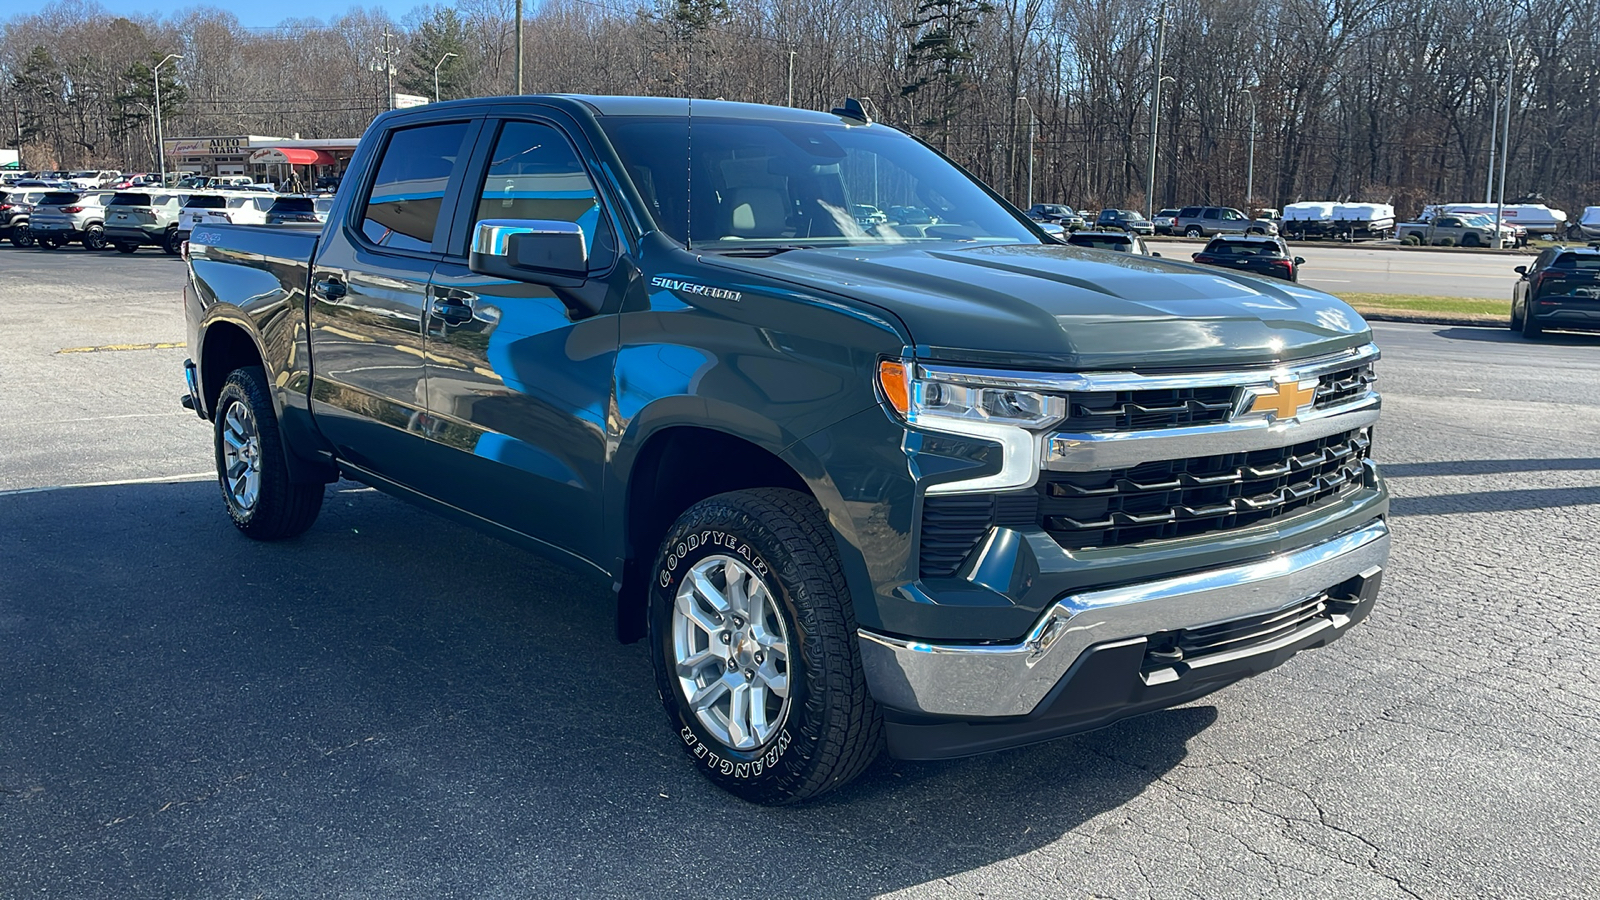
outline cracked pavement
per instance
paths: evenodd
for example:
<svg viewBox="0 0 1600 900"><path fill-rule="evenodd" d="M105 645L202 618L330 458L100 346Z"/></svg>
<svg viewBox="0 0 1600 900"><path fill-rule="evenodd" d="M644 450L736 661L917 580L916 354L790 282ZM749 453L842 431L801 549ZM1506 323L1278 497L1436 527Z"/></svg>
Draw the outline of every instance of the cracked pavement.
<svg viewBox="0 0 1600 900"><path fill-rule="evenodd" d="M1379 324L1385 414L1376 445L1394 493L1395 555L1373 617L1342 640L1190 705L1032 748L940 764L880 762L857 783L814 804L779 811L747 806L709 787L684 759L658 707L644 648L615 644L605 593L544 561L346 481L332 487L322 519L303 540L253 545L228 526L213 484L192 480L15 493L20 488L188 475L209 469L207 427L178 407L180 349L58 354L60 348L182 340L177 263L159 256L0 249L0 493L0 569L0 898L767 896L780 897L1432 898L1600 896L1600 688L1595 673L1600 515L1600 338L1561 336L1536 344L1484 329Z"/></svg>

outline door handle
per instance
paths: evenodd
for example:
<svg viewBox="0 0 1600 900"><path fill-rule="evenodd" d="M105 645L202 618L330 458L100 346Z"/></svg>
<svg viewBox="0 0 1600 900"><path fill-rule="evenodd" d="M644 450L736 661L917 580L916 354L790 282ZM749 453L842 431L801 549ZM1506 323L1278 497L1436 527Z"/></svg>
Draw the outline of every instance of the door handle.
<svg viewBox="0 0 1600 900"><path fill-rule="evenodd" d="M347 296L347 289L343 281L335 277L330 277L322 280L318 280L313 283L314 290L328 299L334 301L340 300Z"/></svg>
<svg viewBox="0 0 1600 900"><path fill-rule="evenodd" d="M472 299L456 296L443 296L434 298L430 306L431 315L450 326L458 326L472 319L473 315Z"/></svg>

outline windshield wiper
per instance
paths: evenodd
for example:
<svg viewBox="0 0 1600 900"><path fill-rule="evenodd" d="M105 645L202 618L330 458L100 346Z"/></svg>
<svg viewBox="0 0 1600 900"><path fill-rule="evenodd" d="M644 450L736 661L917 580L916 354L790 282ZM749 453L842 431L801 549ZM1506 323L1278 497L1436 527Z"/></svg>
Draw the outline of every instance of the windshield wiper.
<svg viewBox="0 0 1600 900"><path fill-rule="evenodd" d="M815 245L793 244L778 245L738 247L697 248L705 252L711 252L732 256L765 258L796 250L813 249Z"/></svg>

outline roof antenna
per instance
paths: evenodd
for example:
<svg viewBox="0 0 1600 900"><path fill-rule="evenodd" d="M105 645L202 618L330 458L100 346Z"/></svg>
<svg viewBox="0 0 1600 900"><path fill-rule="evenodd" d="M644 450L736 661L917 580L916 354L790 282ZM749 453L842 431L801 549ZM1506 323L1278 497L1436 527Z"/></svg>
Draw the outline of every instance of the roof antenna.
<svg viewBox="0 0 1600 900"><path fill-rule="evenodd" d="M692 153L692 95L687 98L686 147L686 178L685 209L686 220L685 227L685 249L692 252L692 194L693 176Z"/></svg>
<svg viewBox="0 0 1600 900"><path fill-rule="evenodd" d="M873 122L866 112L861 101L852 97L847 97L842 107L837 107L831 110L831 114L841 118L859 121L862 125L867 125Z"/></svg>

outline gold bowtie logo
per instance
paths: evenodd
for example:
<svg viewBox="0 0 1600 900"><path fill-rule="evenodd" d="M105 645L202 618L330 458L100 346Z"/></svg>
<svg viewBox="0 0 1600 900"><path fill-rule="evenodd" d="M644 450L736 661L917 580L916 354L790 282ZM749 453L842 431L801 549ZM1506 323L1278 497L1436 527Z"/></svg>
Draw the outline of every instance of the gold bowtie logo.
<svg viewBox="0 0 1600 900"><path fill-rule="evenodd" d="M1275 392L1258 394L1250 410L1251 413L1274 412L1279 419L1294 417L1305 407L1314 402L1317 383L1313 381L1306 382L1286 381L1278 384Z"/></svg>

